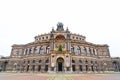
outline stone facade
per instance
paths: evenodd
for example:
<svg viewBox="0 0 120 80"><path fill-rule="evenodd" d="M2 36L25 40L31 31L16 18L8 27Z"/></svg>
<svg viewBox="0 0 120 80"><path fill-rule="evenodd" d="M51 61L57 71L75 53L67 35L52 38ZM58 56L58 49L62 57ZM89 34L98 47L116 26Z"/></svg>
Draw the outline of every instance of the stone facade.
<svg viewBox="0 0 120 80"><path fill-rule="evenodd" d="M52 29L49 34L44 34L36 36L35 37L35 41L33 42L22 45L18 45L14 44L12 47L11 54L9 58L1 58L0 61L0 70L3 71L11 71L30 72L79 72L93 72L108 71L112 71L114 70L114 66L112 65L112 61L109 50L109 46L105 44L106 45L100 45L91 43L86 41L86 37L78 34L73 34L69 31L68 27L65 31L62 23L58 23L57 25L57 29L56 30Z"/></svg>
<svg viewBox="0 0 120 80"><path fill-rule="evenodd" d="M120 57L112 57L112 59L113 67L114 71L119 72L120 70Z"/></svg>

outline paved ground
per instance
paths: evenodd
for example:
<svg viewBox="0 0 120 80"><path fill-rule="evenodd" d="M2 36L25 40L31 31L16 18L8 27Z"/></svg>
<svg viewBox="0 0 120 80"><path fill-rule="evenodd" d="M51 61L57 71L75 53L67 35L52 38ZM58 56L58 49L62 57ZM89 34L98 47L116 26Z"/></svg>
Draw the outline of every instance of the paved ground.
<svg viewBox="0 0 120 80"><path fill-rule="evenodd" d="M120 74L40 74L26 73L0 73L0 80L120 80Z"/></svg>

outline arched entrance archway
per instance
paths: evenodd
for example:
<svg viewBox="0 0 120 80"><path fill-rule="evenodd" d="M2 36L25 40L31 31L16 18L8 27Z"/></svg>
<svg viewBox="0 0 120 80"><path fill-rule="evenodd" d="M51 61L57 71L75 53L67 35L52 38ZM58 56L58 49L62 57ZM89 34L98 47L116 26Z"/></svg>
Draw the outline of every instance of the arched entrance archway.
<svg viewBox="0 0 120 80"><path fill-rule="evenodd" d="M57 41L58 40L65 40L65 37L63 35L60 35L56 36L55 40Z"/></svg>
<svg viewBox="0 0 120 80"><path fill-rule="evenodd" d="M57 59L57 71L64 71L64 59L60 57Z"/></svg>
<svg viewBox="0 0 120 80"><path fill-rule="evenodd" d="M6 67L8 63L8 61L5 61L2 66L4 72L5 70L6 72Z"/></svg>

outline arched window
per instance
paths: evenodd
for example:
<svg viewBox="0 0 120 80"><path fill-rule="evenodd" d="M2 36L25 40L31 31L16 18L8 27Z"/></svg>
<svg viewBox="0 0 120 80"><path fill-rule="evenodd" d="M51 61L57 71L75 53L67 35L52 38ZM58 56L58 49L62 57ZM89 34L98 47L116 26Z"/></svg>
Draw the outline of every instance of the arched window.
<svg viewBox="0 0 120 80"><path fill-rule="evenodd" d="M74 48L75 47L71 46L71 53L74 53Z"/></svg>
<svg viewBox="0 0 120 80"><path fill-rule="evenodd" d="M72 60L72 64L76 65L75 64L75 60Z"/></svg>
<svg viewBox="0 0 120 80"><path fill-rule="evenodd" d="M50 52L50 46L47 46L46 49L46 53L49 54Z"/></svg>
<svg viewBox="0 0 120 80"><path fill-rule="evenodd" d="M95 61L95 66L97 66L97 61Z"/></svg>
<svg viewBox="0 0 120 80"><path fill-rule="evenodd" d="M82 65L82 61L80 59L78 64L81 65Z"/></svg>
<svg viewBox="0 0 120 80"><path fill-rule="evenodd" d="M82 71L83 71L82 65L82 61L80 59L78 65L79 63L79 70Z"/></svg>
<svg viewBox="0 0 120 80"><path fill-rule="evenodd" d="M30 63L29 65L30 61L27 61L28 65L27 63L27 71L29 71L29 67Z"/></svg>
<svg viewBox="0 0 120 80"><path fill-rule="evenodd" d="M43 54L44 53L44 49L42 45L40 48L40 54Z"/></svg>
<svg viewBox="0 0 120 80"><path fill-rule="evenodd" d="M35 60L33 60L33 63L35 63Z"/></svg>
<svg viewBox="0 0 120 80"><path fill-rule="evenodd" d="M35 71L35 60L33 60L32 65L32 71Z"/></svg>
<svg viewBox="0 0 120 80"><path fill-rule="evenodd" d="M46 63L45 66L45 71L48 71L48 67L49 61L48 59L44 62Z"/></svg>
<svg viewBox="0 0 120 80"><path fill-rule="evenodd" d="M87 51L85 46L84 49L85 54Z"/></svg>
<svg viewBox="0 0 120 80"><path fill-rule="evenodd" d="M92 53L90 47L89 49L90 55Z"/></svg>
<svg viewBox="0 0 120 80"><path fill-rule="evenodd" d="M32 53L32 49L30 48L29 50L29 54L31 54Z"/></svg>
<svg viewBox="0 0 120 80"><path fill-rule="evenodd" d="M75 71L76 70L75 67L75 60L72 60L72 70Z"/></svg>
<svg viewBox="0 0 120 80"><path fill-rule="evenodd" d="M88 61L86 59L85 64L86 65L88 65Z"/></svg>
<svg viewBox="0 0 120 80"><path fill-rule="evenodd" d="M81 52L81 50L79 46L77 48L77 53L80 54Z"/></svg>
<svg viewBox="0 0 120 80"><path fill-rule="evenodd" d="M38 69L38 71L41 71L42 60L39 60Z"/></svg>
<svg viewBox="0 0 120 80"><path fill-rule="evenodd" d="M39 64L42 64L42 60L39 60Z"/></svg>
<svg viewBox="0 0 120 80"><path fill-rule="evenodd" d="M93 65L93 61L91 61L91 65Z"/></svg>
<svg viewBox="0 0 120 80"><path fill-rule="evenodd" d="M93 48L93 55L95 55L95 52Z"/></svg>
<svg viewBox="0 0 120 80"><path fill-rule="evenodd" d="M38 52L37 51L37 47L34 48L34 53Z"/></svg>
<svg viewBox="0 0 120 80"><path fill-rule="evenodd" d="M49 62L48 58L46 61L46 64L50 63Z"/></svg>
<svg viewBox="0 0 120 80"><path fill-rule="evenodd" d="M72 60L72 64L75 64L75 60Z"/></svg>
<svg viewBox="0 0 120 80"><path fill-rule="evenodd" d="M119 66L119 62L118 61L114 61L112 62L114 69L114 71L120 71Z"/></svg>
<svg viewBox="0 0 120 80"><path fill-rule="evenodd" d="M28 65L30 62L31 61L27 61Z"/></svg>
<svg viewBox="0 0 120 80"><path fill-rule="evenodd" d="M88 61L87 60L85 61L86 71L88 71Z"/></svg>
<svg viewBox="0 0 120 80"><path fill-rule="evenodd" d="M93 68L94 64L92 60L91 62L91 68L93 72L94 70L94 66Z"/></svg>

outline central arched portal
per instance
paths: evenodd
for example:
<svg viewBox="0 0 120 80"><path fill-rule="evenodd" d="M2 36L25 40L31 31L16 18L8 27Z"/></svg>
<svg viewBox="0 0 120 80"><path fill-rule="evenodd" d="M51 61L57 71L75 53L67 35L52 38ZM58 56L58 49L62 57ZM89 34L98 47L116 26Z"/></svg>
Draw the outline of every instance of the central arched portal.
<svg viewBox="0 0 120 80"><path fill-rule="evenodd" d="M64 59L60 57L60 58L57 59L57 71L64 71Z"/></svg>

